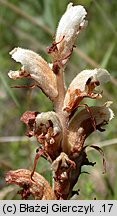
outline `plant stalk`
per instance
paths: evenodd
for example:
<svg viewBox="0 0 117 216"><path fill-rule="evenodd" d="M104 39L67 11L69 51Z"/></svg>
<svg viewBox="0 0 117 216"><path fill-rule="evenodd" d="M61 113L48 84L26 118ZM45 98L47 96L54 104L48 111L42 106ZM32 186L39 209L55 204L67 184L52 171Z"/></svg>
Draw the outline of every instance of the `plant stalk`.
<svg viewBox="0 0 117 216"><path fill-rule="evenodd" d="M64 73L63 68L60 68L60 69L56 76L57 80L57 83L58 95L54 101L54 107L55 111L58 115L62 125L63 129L63 136L62 147L62 151L66 153L68 152L67 145L67 134L68 130L67 132L68 124L68 115L62 110L64 103L65 94L66 92L64 80Z"/></svg>

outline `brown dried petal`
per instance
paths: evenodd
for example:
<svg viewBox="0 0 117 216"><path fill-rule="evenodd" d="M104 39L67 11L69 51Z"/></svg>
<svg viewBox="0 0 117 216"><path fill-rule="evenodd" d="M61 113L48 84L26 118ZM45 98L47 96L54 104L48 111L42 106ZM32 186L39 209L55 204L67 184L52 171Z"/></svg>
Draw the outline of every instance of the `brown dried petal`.
<svg viewBox="0 0 117 216"><path fill-rule="evenodd" d="M27 111L25 112L24 112L20 119L22 121L27 125L29 124L29 120L35 120L36 116L37 116L38 112L33 111L35 112L31 111Z"/></svg>
<svg viewBox="0 0 117 216"><path fill-rule="evenodd" d="M77 107L84 97L89 97L93 99L99 98L102 97L100 93L97 93L93 91L95 87L101 84L102 83L106 82L110 79L110 75L109 74L105 69L102 69L98 68L100 69L89 70L85 70L81 72L74 78L69 87L66 93L63 110L68 112L69 113L75 109Z"/></svg>
<svg viewBox="0 0 117 216"><path fill-rule="evenodd" d="M26 124L27 126L27 130L28 128L27 132L27 136L33 136L34 134L33 130L34 132L35 123L35 119L38 113L39 112L27 111L25 112L24 112L20 119L20 120Z"/></svg>
<svg viewBox="0 0 117 216"><path fill-rule="evenodd" d="M19 169L15 171L9 171L6 175L6 182L9 184L16 184L21 187L23 188L22 195L22 197L27 198L24 196L30 195L30 194L37 200L51 200L56 199L51 187L45 178L39 174L35 172L33 176L33 180L31 180L31 171L26 169Z"/></svg>

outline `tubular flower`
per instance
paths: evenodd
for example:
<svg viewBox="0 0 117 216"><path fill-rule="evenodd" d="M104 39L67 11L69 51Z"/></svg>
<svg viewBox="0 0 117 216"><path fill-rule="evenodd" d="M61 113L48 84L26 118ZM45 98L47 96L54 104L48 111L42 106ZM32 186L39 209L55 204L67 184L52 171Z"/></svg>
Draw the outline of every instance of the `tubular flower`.
<svg viewBox="0 0 117 216"><path fill-rule="evenodd" d="M44 146L45 152L49 155L52 160L60 153L62 137L62 127L59 119L56 113L52 111L50 111L50 112L38 114L35 120L35 127L34 134L37 138L38 141Z"/></svg>
<svg viewBox="0 0 117 216"><path fill-rule="evenodd" d="M68 112L68 113L72 112L75 108L77 108L79 104L82 100L85 97L89 97L93 99L97 99L102 97L101 93L96 92L93 91L95 87L105 82L109 81L110 77L109 72L108 74L107 70L99 68L100 69L88 70L84 70L77 75L73 80L70 85L66 93L66 95L64 101L64 105L63 110Z"/></svg>
<svg viewBox="0 0 117 216"><path fill-rule="evenodd" d="M25 77L30 77L35 80L38 86L51 98L56 97L58 93L57 94L56 77L55 75L45 60L40 56L36 53L32 51L27 49L23 49L18 47L19 48L15 48L9 53L16 62L20 62L22 64L22 68L20 70L16 71L10 71L8 74L10 78L15 79Z"/></svg>
<svg viewBox="0 0 117 216"><path fill-rule="evenodd" d="M91 122L91 118L89 114L86 109L83 109L74 117L70 124L69 128L69 132L68 139L70 150L71 151L79 152L83 147L85 139L94 131L94 129ZM107 125L109 121L113 119L114 115L113 111L109 108L112 102L110 100L103 105L101 106L94 106L90 107L92 115L95 120L96 124L96 129L102 132L106 130L102 128L106 123Z"/></svg>
<svg viewBox="0 0 117 216"><path fill-rule="evenodd" d="M27 125L28 131L27 129L27 134L29 137L34 136L36 137L39 143L41 143L44 149L45 153L49 155L52 160L55 159L56 156L58 156L61 146L62 136L62 127L59 119L56 113L52 111L39 114L36 112L27 111L22 115L21 120L22 121Z"/></svg>
<svg viewBox="0 0 117 216"><path fill-rule="evenodd" d="M80 5L76 6L73 6L73 3L70 3L68 6L66 11L61 18L57 28L55 42L58 43L57 46L58 50L62 57L63 56L67 56L73 48L74 43L77 36L80 30L84 25L85 24L85 20L84 20L87 13L84 7Z"/></svg>

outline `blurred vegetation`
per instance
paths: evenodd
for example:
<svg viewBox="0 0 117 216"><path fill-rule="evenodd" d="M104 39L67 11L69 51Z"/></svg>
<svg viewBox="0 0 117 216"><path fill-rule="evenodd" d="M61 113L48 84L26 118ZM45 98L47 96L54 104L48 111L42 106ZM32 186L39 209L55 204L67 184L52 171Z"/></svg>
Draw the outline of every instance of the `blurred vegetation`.
<svg viewBox="0 0 117 216"><path fill-rule="evenodd" d="M16 70L19 66L10 58L9 53L13 48L18 46L31 49L43 56L48 62L50 60L46 53L46 47L51 44L60 18L64 11L67 5L71 1L65 0L24 0L26 1L20 0L0 0L0 199L21 199L16 193L17 189L13 186L7 186L4 180L4 176L7 171L11 169L26 168L32 168L35 151L38 145L36 141L25 137L25 127L21 121L20 123L20 117L25 110L35 110L40 112L47 111L52 109L52 104L39 89L22 89L10 88L15 85L30 85L32 80L23 79L15 81L9 79L7 74L10 69ZM106 68L110 73L112 77L111 82L107 84L103 87L103 99L96 101L88 99L84 101L91 105L97 105L102 104L108 100L113 100L112 108L115 114L115 117L106 128L107 128L106 132L102 133L97 132L88 138L86 144L93 144L100 143L104 151L107 164L107 172L103 176L102 172L103 168L101 159L98 153L93 150L88 152L89 157L91 161L96 161L95 167L84 167L83 173L75 187L76 190L80 189L80 194L78 199L117 199L117 144L117 135L116 106L117 84L117 51L116 47L117 41L117 0L73 0L73 4L80 4L84 5L88 12L87 18L89 22L88 27L80 34L76 43L76 48L73 53L66 70L65 78L67 86L78 72L86 68L92 68L100 66ZM38 161L37 171L40 172L51 184L51 171L48 163L42 158ZM91 174L86 174L85 172L89 172Z"/></svg>

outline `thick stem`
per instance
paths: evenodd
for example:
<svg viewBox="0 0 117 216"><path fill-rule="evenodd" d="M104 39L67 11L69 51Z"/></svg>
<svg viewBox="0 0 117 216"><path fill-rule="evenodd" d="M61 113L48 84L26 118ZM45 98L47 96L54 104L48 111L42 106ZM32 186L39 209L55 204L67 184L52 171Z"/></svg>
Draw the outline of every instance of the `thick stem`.
<svg viewBox="0 0 117 216"><path fill-rule="evenodd" d="M64 102L65 94L65 90L64 77L63 68L61 68L57 74L56 76L57 80L57 83L58 95L54 101L54 107L55 111L58 115L62 125L63 129L63 135L62 148L62 152L63 150L66 154L68 150L67 149L67 135L68 121L68 117L64 111L62 110Z"/></svg>
<svg viewBox="0 0 117 216"><path fill-rule="evenodd" d="M64 102L65 92L64 77L63 71L64 70L60 69L56 76L57 84L58 95L55 100L54 102L55 104L54 103L56 113L60 114L61 116L63 104Z"/></svg>

